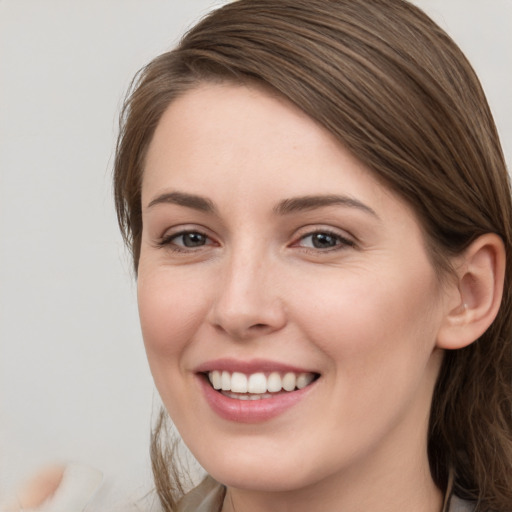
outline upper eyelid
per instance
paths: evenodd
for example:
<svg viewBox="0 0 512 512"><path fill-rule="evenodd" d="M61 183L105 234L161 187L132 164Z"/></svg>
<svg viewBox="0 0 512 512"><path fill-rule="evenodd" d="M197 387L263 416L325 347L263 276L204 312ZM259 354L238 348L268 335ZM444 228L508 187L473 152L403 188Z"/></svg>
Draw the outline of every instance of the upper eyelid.
<svg viewBox="0 0 512 512"><path fill-rule="evenodd" d="M164 234L161 238L162 241L170 240L184 236L190 234L198 234L203 236L207 239L213 241L215 241L213 237L204 231L191 229L184 229L186 230L181 230L167 234Z"/></svg>
<svg viewBox="0 0 512 512"><path fill-rule="evenodd" d="M167 235L163 235L162 240L170 240L181 237L191 234L198 234L205 237L207 239L212 239L212 237L205 233L197 230L184 230L182 231L178 231L174 233L170 233Z"/></svg>
<svg viewBox="0 0 512 512"><path fill-rule="evenodd" d="M165 238L179 235L185 233L197 232L209 237L212 237L211 230L204 226L199 224L178 224L176 225L167 227L159 238L161 239Z"/></svg>
<svg viewBox="0 0 512 512"><path fill-rule="evenodd" d="M161 236L157 236L154 241L154 246L161 249L166 248L170 249L174 246L174 252L185 252L196 251L206 247L210 247L218 244L217 239L212 235L210 231L202 226L192 225L175 225L177 226L167 227ZM192 233L197 233L205 237L207 240L205 244L194 247L189 247L174 242L174 239Z"/></svg>
<svg viewBox="0 0 512 512"><path fill-rule="evenodd" d="M327 233L344 239L348 239L354 242L354 243L358 242L358 238L349 231L348 230L332 226L319 224L320 225L312 225L304 226L296 230L293 236L294 239L297 239L318 233Z"/></svg>
<svg viewBox="0 0 512 512"><path fill-rule="evenodd" d="M313 235L316 233L327 233L331 235L351 242L355 244L359 243L359 238L346 229L326 224L314 224L302 226L294 230L289 237L290 244L295 243L304 237ZM184 234L197 232L218 243L219 237L212 230L201 224L176 224L178 225L168 227L163 231L162 235L156 238L160 241L166 239L170 239Z"/></svg>
<svg viewBox="0 0 512 512"><path fill-rule="evenodd" d="M351 238L343 236L339 234L331 232L325 231L317 231L313 232L307 233L297 238L290 246L294 246L298 245L303 240L313 236L316 234L326 234L334 238L337 238L339 243L338 243L330 248L333 249L337 247L348 246L354 247L357 244ZM315 250L320 250L319 248L315 248Z"/></svg>

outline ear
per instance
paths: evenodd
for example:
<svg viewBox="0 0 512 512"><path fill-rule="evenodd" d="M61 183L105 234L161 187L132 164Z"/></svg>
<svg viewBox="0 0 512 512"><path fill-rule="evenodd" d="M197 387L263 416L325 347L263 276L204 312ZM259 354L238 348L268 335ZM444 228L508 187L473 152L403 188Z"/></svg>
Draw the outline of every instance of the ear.
<svg viewBox="0 0 512 512"><path fill-rule="evenodd" d="M497 235L489 233L481 236L472 243L457 260L457 265L455 269L456 279L454 283L447 286L452 288L447 303L446 313L439 331L437 339L437 347L444 349L458 349L469 345L475 341L485 332L495 319L500 306L503 292L505 269L505 251L502 239Z"/></svg>

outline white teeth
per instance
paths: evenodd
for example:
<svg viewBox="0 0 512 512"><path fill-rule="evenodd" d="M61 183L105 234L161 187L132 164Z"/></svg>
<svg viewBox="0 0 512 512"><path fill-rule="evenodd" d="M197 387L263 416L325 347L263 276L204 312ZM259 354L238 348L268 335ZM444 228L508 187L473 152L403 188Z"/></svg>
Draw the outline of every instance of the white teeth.
<svg viewBox="0 0 512 512"><path fill-rule="evenodd" d="M233 372L231 379L231 391L238 393L247 393L248 380L246 375L238 372Z"/></svg>
<svg viewBox="0 0 512 512"><path fill-rule="evenodd" d="M295 389L296 385L296 377L294 373L288 372L290 373L286 373L282 380L282 387L287 391L292 391Z"/></svg>
<svg viewBox="0 0 512 512"><path fill-rule="evenodd" d="M231 376L229 372L225 371L223 371L221 375L221 389L224 391L230 391L231 389Z"/></svg>
<svg viewBox="0 0 512 512"><path fill-rule="evenodd" d="M222 379L221 372L217 371L214 371L210 373L210 379L214 389L218 390L222 388Z"/></svg>
<svg viewBox="0 0 512 512"><path fill-rule="evenodd" d="M215 370L208 373L208 376L213 388L217 390L222 390L228 396L232 396L229 392L237 394L245 394L244 396L234 395L238 398L251 400L271 397L270 393L276 393L283 390L288 392L298 389L302 389L309 385L314 379L314 373L304 373L296 374L293 372L287 372L283 376L277 372L272 372L267 376L262 372L246 375L240 372L232 372Z"/></svg>
<svg viewBox="0 0 512 512"><path fill-rule="evenodd" d="M314 377L314 375L310 373L302 373L297 376L296 385L297 389L302 389L308 385L313 381Z"/></svg>
<svg viewBox="0 0 512 512"><path fill-rule="evenodd" d="M273 396L272 395L268 393L256 394L240 394L228 392L224 392L223 394L231 398L234 398L242 400L248 400L252 401L257 400L270 398Z"/></svg>
<svg viewBox="0 0 512 512"><path fill-rule="evenodd" d="M282 387L282 382L280 374L276 372L273 372L268 376L267 381L267 391L272 392L277 392L281 391Z"/></svg>
<svg viewBox="0 0 512 512"><path fill-rule="evenodd" d="M248 380L248 393L265 393L267 390L267 380L264 373L254 373L256 374L251 374Z"/></svg>

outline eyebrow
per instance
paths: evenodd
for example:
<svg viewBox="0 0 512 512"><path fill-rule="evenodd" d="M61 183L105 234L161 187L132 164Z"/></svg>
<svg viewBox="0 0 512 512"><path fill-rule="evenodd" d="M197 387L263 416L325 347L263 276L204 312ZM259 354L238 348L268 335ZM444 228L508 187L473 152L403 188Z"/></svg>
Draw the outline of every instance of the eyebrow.
<svg viewBox="0 0 512 512"><path fill-rule="evenodd" d="M180 192L171 192L162 194L153 199L148 205L147 209L159 204L174 204L194 209L206 213L215 213L216 209L212 201L201 196Z"/></svg>
<svg viewBox="0 0 512 512"><path fill-rule="evenodd" d="M379 218L376 212L370 207L358 200L349 196L337 195L311 195L292 198L281 201L274 209L275 213L282 215L286 215L303 211L313 210L319 208L331 206L341 206L358 209Z"/></svg>
<svg viewBox="0 0 512 512"><path fill-rule="evenodd" d="M286 199L278 203L274 208L274 213L281 215L288 215L302 211L306 211L331 206L341 206L358 209L379 218L374 210L357 199L341 195L310 195ZM216 209L214 203L209 199L198 195L181 192L170 192L159 195L148 204L147 209L159 204L174 204L197 210L206 213L216 213Z"/></svg>

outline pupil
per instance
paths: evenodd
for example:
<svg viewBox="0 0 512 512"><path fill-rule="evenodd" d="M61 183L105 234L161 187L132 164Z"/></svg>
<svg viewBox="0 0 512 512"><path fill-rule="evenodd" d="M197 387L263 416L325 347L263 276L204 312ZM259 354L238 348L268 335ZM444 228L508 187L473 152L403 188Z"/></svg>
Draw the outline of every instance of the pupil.
<svg viewBox="0 0 512 512"><path fill-rule="evenodd" d="M183 242L186 247L194 247L201 246L205 244L205 236L199 233L188 233L184 235L183 236Z"/></svg>
<svg viewBox="0 0 512 512"><path fill-rule="evenodd" d="M331 235L324 233L318 233L313 236L313 244L315 248L323 248L334 247L336 244L336 238Z"/></svg>

